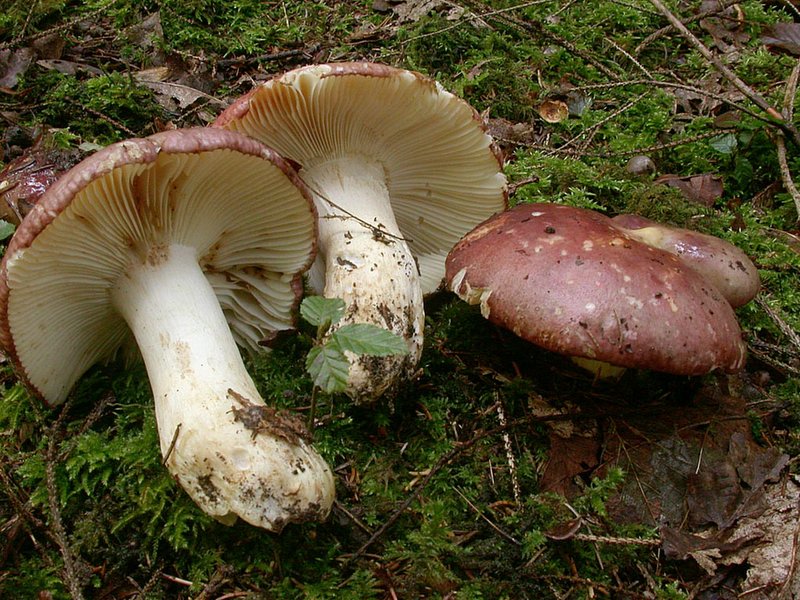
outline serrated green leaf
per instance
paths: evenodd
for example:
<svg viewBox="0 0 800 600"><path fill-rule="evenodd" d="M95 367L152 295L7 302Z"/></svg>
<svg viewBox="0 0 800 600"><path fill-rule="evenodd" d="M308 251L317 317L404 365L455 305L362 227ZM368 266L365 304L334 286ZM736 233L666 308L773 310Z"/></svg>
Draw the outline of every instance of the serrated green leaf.
<svg viewBox="0 0 800 600"><path fill-rule="evenodd" d="M736 137L732 134L728 133L718 137L711 139L709 143L711 147L721 154L731 154L736 149L737 145Z"/></svg>
<svg viewBox="0 0 800 600"><path fill-rule="evenodd" d="M345 302L339 298L327 298L320 296L310 296L304 298L300 306L300 313L303 319L315 327L321 327L326 328L340 320L345 311Z"/></svg>
<svg viewBox="0 0 800 600"><path fill-rule="evenodd" d="M9 237L14 233L15 229L15 225L4 220L0 220L0 240L3 240Z"/></svg>
<svg viewBox="0 0 800 600"><path fill-rule="evenodd" d="M306 369L316 386L326 393L342 392L346 389L350 364L343 352L333 340L329 340L325 345L312 347L306 358Z"/></svg>
<svg viewBox="0 0 800 600"><path fill-rule="evenodd" d="M383 356L397 354L408 354L408 348L403 338L383 328L374 325L362 323L347 324L335 331L331 336L331 340L336 342L342 350L349 351L359 355Z"/></svg>

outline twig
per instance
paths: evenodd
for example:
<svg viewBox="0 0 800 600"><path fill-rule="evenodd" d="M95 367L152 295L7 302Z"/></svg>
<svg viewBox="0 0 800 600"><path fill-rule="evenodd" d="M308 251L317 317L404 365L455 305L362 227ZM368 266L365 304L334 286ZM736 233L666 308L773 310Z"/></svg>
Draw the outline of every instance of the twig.
<svg viewBox="0 0 800 600"><path fill-rule="evenodd" d="M454 487L453 489L468 505L474 511L498 533L504 538L517 546L521 546L521 542L520 542L493 522L461 492L458 488Z"/></svg>
<svg viewBox="0 0 800 600"><path fill-rule="evenodd" d="M619 52L622 54L650 79L654 79L652 75L633 55L623 48L612 39L606 36L605 41L611 45Z"/></svg>
<svg viewBox="0 0 800 600"><path fill-rule="evenodd" d="M584 150L591 141L598 130L605 124L636 105L650 93L646 91L617 109L590 127L582 131L566 142L554 150L556 152L561 151L572 145L578 140L584 136L588 136L582 146Z"/></svg>
<svg viewBox="0 0 800 600"><path fill-rule="evenodd" d="M787 157L787 151L784 135L782 131L777 131L775 139L777 154L783 186L793 199L798 217L800 219L800 193L794 183ZM797 90L798 80L800 76L800 61L797 61L787 81L783 105L783 116L787 122L791 122L793 117L794 107L794 98Z"/></svg>
<svg viewBox="0 0 800 600"><path fill-rule="evenodd" d="M361 530L368 535L372 535L373 531L365 524L340 502L338 500L334 500L334 509L341 511L345 516L349 519Z"/></svg>
<svg viewBox="0 0 800 600"><path fill-rule="evenodd" d="M649 0L651 4L658 9L679 33L737 89L768 115L775 120L775 125L791 135L794 142L800 146L800 136L795 128L784 120L783 116L760 95L736 75L732 70L719 60L703 42L698 38L659 0Z"/></svg>
<svg viewBox="0 0 800 600"><path fill-rule="evenodd" d="M434 476L446 465L480 441L486 438L520 426L527 425L536 422L543 422L589 418L597 418L597 415L591 415L587 413L559 413L547 415L528 415L509 422L505 425L478 432L470 439L456 444L454 448L442 455L436 463L426 473L409 495L386 521L381 525L359 549L348 558L348 562L362 556L370 546L376 542L400 517L419 496Z"/></svg>
<svg viewBox="0 0 800 600"><path fill-rule="evenodd" d="M471 0L462 0L462 3L477 11L478 17L490 16L495 20L527 33L543 37L564 48L592 65L612 80L619 80L621 76L587 53L582 51L568 40L554 33L538 22L524 21L508 14L497 14L482 2Z"/></svg>
<svg viewBox="0 0 800 600"><path fill-rule="evenodd" d="M67 99L67 101L84 111L106 122L115 127L124 133L132 137L136 137L138 134L120 122L110 117L79 102Z"/></svg>
<svg viewBox="0 0 800 600"><path fill-rule="evenodd" d="M800 11L794 3L789 0L781 0L781 4L788 10L793 13L796 21L800 16Z"/></svg>
<svg viewBox="0 0 800 600"><path fill-rule="evenodd" d="M754 118L772 125L774 121L760 113L754 111L720 94L717 94L701 88L678 82L663 81L655 79L636 79L634 80L620 81L607 83L589 84L573 88L574 91L584 91L634 85L643 85L659 87L679 89L689 91L702 96L716 100Z"/></svg>
<svg viewBox="0 0 800 600"><path fill-rule="evenodd" d="M217 67L224 67L241 64L246 65L258 62L276 61L297 56L304 56L312 55L321 49L321 44L315 44L308 47L288 50L266 54L261 54L256 56L239 58L227 58L216 61Z"/></svg>
<svg viewBox="0 0 800 600"><path fill-rule="evenodd" d="M71 395L63 407L57 419L50 428L47 448L45 458L45 471L52 532L60 550L64 564L64 572L68 590L74 600L83 600L82 588L79 579L75 560L70 549L65 530L61 517L55 478L55 466L58 454L57 447L60 435L56 435L61 429L75 395Z"/></svg>
<svg viewBox="0 0 800 600"><path fill-rule="evenodd" d="M503 442L509 468L509 473L512 483L512 489L515 503L517 507L521 506L521 489L517 473L515 457L509 434L506 430L502 434ZM503 407L502 401L498 396L496 405L497 407L498 420L501 426L507 425L507 421Z"/></svg>
<svg viewBox="0 0 800 600"><path fill-rule="evenodd" d="M712 9L704 11L682 21L686 25L696 22L708 17L714 16L723 12L729 7L739 3L742 0L718 0L718 5ZM635 55L640 54L644 48L654 41L672 30L672 25L661 28L652 34L646 37L634 50Z"/></svg>
<svg viewBox="0 0 800 600"><path fill-rule="evenodd" d="M527 575L533 579L545 581L560 581L583 586L591 590L596 589L601 591L606 597L625 598L636 598L644 600L649 597L644 595L616 585L593 581L589 579L576 576L558 575L545 575L533 573Z"/></svg>
<svg viewBox="0 0 800 600"><path fill-rule="evenodd" d="M177 442L178 437L183 423L178 423L176 427L172 438L167 450L164 455L162 462L162 466L166 466L169 459L172 453Z"/></svg>
<svg viewBox="0 0 800 600"><path fill-rule="evenodd" d="M611 152L592 152L561 147L557 148L515 140L509 140L504 138L496 137L498 141L504 142L548 153L582 157L608 158L621 157L656 152L672 148L706 139L720 136L721 132L715 131L711 131L677 140L672 142L623 151Z"/></svg>
<svg viewBox="0 0 800 600"><path fill-rule="evenodd" d="M789 340L796 350L800 350L800 336L780 315L776 310L771 307L761 295L757 295L755 301L763 309L780 330Z"/></svg>
<svg viewBox="0 0 800 600"><path fill-rule="evenodd" d="M598 536L598 535L577 533L571 538L577 541L584 541L594 543L599 543L611 545L628 545L651 546L653 547L660 546L662 542L658 539L646 539L630 537Z"/></svg>
<svg viewBox="0 0 800 600"><path fill-rule="evenodd" d="M16 37L12 41L0 43L0 49L4 49L24 43L29 43L55 33L66 30L81 22L92 20L109 8L114 4L116 0L112 0L102 5L94 10L61 24L40 32L23 37L24 32L29 24L36 6L40 3L36 0L32 5L24 26L21 30L21 35Z"/></svg>

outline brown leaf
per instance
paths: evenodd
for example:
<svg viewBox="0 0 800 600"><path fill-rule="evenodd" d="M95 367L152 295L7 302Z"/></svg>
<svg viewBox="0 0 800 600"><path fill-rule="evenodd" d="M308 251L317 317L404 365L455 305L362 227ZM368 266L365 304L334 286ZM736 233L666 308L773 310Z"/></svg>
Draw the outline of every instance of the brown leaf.
<svg viewBox="0 0 800 600"><path fill-rule="evenodd" d="M173 112L186 109L201 99L221 105L225 104L224 102L199 90L187 86L172 82L146 81L139 82L143 85L149 88L154 92L157 102L167 110Z"/></svg>
<svg viewBox="0 0 800 600"><path fill-rule="evenodd" d="M665 185L679 189L684 197L688 200L705 206L710 207L722 196L723 190L723 184L721 176L707 173L698 175L686 176L682 176L671 174L662 175L655 180L654 183Z"/></svg>
<svg viewBox="0 0 800 600"><path fill-rule="evenodd" d="M581 517L577 517L570 520L556 525L550 528L545 534L547 538L557 541L565 541L573 538L580 529L583 523L583 519Z"/></svg>
<svg viewBox="0 0 800 600"><path fill-rule="evenodd" d="M790 457L774 448L761 449L748 440L742 432L735 432L731 438L729 455L732 462L736 467L740 479L751 489L757 489L770 481L776 481L787 464Z"/></svg>
<svg viewBox="0 0 800 600"><path fill-rule="evenodd" d="M704 535L698 535L679 530L675 528L665 526L660 529L663 550L666 557L675 560L693 559L709 574L713 574L716 570L718 564L723 562L724 557L739 551L743 546L751 545L762 537L759 533L753 532L729 542L718 534Z"/></svg>
<svg viewBox="0 0 800 600"><path fill-rule="evenodd" d="M764 29L761 38L761 42L765 45L767 49L775 53L800 56L800 23L792 22L778 22Z"/></svg>
<svg viewBox="0 0 800 600"><path fill-rule="evenodd" d="M600 445L598 439L578 435L565 438L553 432L550 437L551 444L548 461L539 483L541 491L548 491L558 493L569 497L574 495L577 490L574 481L574 477L593 471L598 464Z"/></svg>
<svg viewBox="0 0 800 600"><path fill-rule="evenodd" d="M13 89L16 85L20 76L24 74L32 63L34 56L34 51L29 48L20 48L12 52L10 49L0 50L0 87L4 88Z"/></svg>
<svg viewBox="0 0 800 600"><path fill-rule="evenodd" d="M749 567L743 586L743 591L763 589L768 595L757 597L781 597L774 593L784 587L786 593L785 598L800 598L800 571L793 562L793 558L796 554L800 525L797 517L800 506L800 486L795 478L768 486L766 490L766 511L757 518L743 519L730 534L729 538L737 542L740 547L734 552L726 554L723 560L724 564L741 564L746 561ZM759 543L738 543L742 539L748 540L758 539Z"/></svg>
<svg viewBox="0 0 800 600"><path fill-rule="evenodd" d="M724 527L740 505L742 501L742 492L735 466L720 453L705 452L702 459L705 464L701 465L698 472L689 474L687 478L687 506L691 524L695 526L704 526L712 523L719 527Z"/></svg>
<svg viewBox="0 0 800 600"><path fill-rule="evenodd" d="M397 4L391 7L400 22L417 22L431 12L440 6L445 4L445 0L408 0Z"/></svg>
<svg viewBox="0 0 800 600"><path fill-rule="evenodd" d="M98 76L102 75L102 71L94 66L83 63L58 59L45 59L38 60L36 64L44 69L53 70L63 74L74 75L82 73L86 73L94 76Z"/></svg>

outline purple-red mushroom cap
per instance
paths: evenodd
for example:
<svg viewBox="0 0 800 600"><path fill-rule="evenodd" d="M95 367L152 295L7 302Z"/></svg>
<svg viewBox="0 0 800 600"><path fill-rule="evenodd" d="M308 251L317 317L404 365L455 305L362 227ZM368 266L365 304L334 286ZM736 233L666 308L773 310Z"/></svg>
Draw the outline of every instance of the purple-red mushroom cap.
<svg viewBox="0 0 800 600"><path fill-rule="evenodd" d="M692 230L668 226L637 215L623 214L612 218L614 225L624 230L626 234L642 242L676 255L688 266L696 271L707 281L716 287L734 308L744 305L755 297L760 287L760 280L757 268L747 255L738 247L720 238Z"/></svg>
<svg viewBox="0 0 800 600"><path fill-rule="evenodd" d="M646 369L684 375L700 375L716 370L735 372L744 367L746 351L736 316L723 295L673 254L645 244L625 234L607 217L594 211L552 204L524 204L492 217L468 233L451 251L446 261L446 280L450 289L469 304L479 304L484 317L536 345L567 356L585 358L623 367Z"/></svg>
<svg viewBox="0 0 800 600"><path fill-rule="evenodd" d="M111 358L124 343L134 340L144 361L152 388L162 456L170 473L204 511L227 524L239 517L255 525L278 532L286 523L325 518L333 503L333 479L329 468L291 421L266 406L245 368L236 342L255 349L268 332L292 327L301 291L302 274L313 261L316 245L316 215L310 195L289 164L260 143L236 132L205 128L170 131L113 144L78 163L46 191L16 231L0 264L0 342L31 389L51 405L62 403L77 379L92 365ZM269 428L261 429L262 417L269 417Z"/></svg>

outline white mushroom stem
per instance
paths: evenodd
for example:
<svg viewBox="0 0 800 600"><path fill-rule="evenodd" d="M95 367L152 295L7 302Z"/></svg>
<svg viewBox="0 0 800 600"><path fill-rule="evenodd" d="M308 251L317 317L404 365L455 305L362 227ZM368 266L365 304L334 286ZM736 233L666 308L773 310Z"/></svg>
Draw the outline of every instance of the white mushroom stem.
<svg viewBox="0 0 800 600"><path fill-rule="evenodd" d="M194 248L175 244L150 248L146 258L131 265L112 290L112 303L129 325L137 341L147 369L154 396L161 451L170 472L204 511L224 522L233 522L237 516L252 524L279 532L285 523L325 517L331 506L334 492L332 474L321 457L308 445L296 423L266 407L243 363L214 291L202 272Z"/></svg>
<svg viewBox="0 0 800 600"><path fill-rule="evenodd" d="M352 323L368 323L390 330L405 339L410 354L403 355L351 357L351 363L347 393L355 399L375 399L394 384L409 376L422 351L424 311L419 274L415 260L397 225L392 209L383 166L377 161L365 156L347 156L304 166L301 174L314 195L319 215L319 260L324 262L325 280L323 295L330 298L342 298L347 306L345 315L336 327Z"/></svg>

